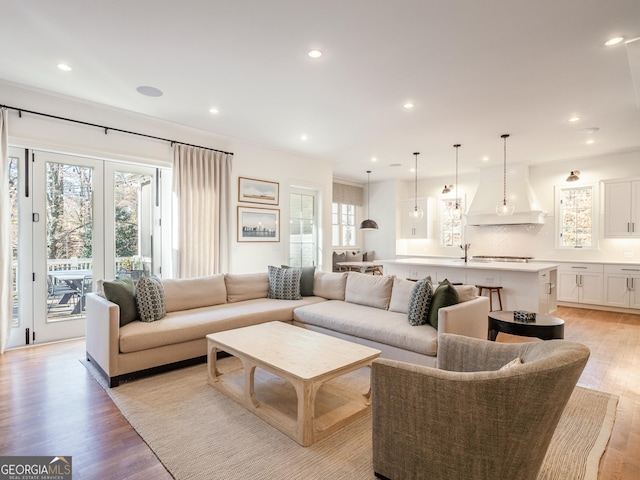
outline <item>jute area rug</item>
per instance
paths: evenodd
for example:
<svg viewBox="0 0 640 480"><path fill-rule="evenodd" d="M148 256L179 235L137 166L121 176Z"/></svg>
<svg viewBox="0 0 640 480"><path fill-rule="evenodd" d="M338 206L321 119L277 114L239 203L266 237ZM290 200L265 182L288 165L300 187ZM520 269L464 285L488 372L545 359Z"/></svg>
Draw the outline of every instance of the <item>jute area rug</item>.
<svg viewBox="0 0 640 480"><path fill-rule="evenodd" d="M206 364L199 365L129 382L112 389L106 388L104 380L94 369L90 362L83 361L131 424L174 477L180 480L203 479L230 480L273 479L336 480L375 479L372 466L371 419L369 414L309 447L303 447L219 392L207 383ZM538 480L597 480L599 462L608 442L614 422L618 397L577 386L561 420L548 452ZM263 401L276 394L284 407L295 409L295 394L288 384L262 370L257 370L256 396ZM368 383L368 368L339 379L364 388ZM217 362L222 372L239 368L237 359L230 357Z"/></svg>

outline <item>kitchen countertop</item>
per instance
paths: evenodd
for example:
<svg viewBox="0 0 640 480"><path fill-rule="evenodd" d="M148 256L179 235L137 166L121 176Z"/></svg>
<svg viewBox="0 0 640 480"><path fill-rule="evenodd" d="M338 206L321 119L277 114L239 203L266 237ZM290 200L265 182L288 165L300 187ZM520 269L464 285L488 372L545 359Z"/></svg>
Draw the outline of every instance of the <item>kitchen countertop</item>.
<svg viewBox="0 0 640 480"><path fill-rule="evenodd" d="M491 270L521 272L535 273L550 269L556 269L559 263L545 262L532 262L528 263L512 262L489 262L475 261L471 260L465 263L463 259L447 258L401 258L403 259L381 260L376 262L386 264L424 266L429 266L472 269L477 270Z"/></svg>

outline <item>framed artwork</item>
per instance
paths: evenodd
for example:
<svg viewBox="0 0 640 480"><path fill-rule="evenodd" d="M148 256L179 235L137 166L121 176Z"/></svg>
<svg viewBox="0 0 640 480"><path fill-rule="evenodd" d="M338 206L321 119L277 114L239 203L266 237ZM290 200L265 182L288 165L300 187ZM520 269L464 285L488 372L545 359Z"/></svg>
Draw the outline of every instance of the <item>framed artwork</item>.
<svg viewBox="0 0 640 480"><path fill-rule="evenodd" d="M259 208L238 206L237 231L238 242L280 242L279 223L280 209Z"/></svg>
<svg viewBox="0 0 640 480"><path fill-rule="evenodd" d="M255 203L273 205L279 205L279 183L242 177L239 177L238 200L240 202Z"/></svg>

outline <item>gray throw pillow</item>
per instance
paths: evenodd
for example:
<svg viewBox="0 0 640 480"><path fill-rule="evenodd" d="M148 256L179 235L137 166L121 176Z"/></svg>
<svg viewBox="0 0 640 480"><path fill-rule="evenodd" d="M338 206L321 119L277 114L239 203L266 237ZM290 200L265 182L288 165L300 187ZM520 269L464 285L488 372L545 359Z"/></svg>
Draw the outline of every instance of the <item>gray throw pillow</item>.
<svg viewBox="0 0 640 480"><path fill-rule="evenodd" d="M138 319L138 313L135 295L135 287L130 278L124 278L108 281L103 281L102 286L105 298L119 306L120 318L120 325L121 327L133 321Z"/></svg>
<svg viewBox="0 0 640 480"><path fill-rule="evenodd" d="M315 266L308 267L296 267L301 269L300 288L300 293L302 297L309 296L313 296L314 294L313 288L314 286ZM282 268L297 268L286 265L281 265Z"/></svg>
<svg viewBox="0 0 640 480"><path fill-rule="evenodd" d="M438 309L459 303L459 296L457 291L453 285L446 279L444 279L433 293L428 315L428 321L436 330L438 327Z"/></svg>
<svg viewBox="0 0 640 480"><path fill-rule="evenodd" d="M145 322L151 322L163 318L166 314L166 304L164 288L160 279L154 276L150 277L143 277L138 281L136 291L136 298L140 319Z"/></svg>
<svg viewBox="0 0 640 480"><path fill-rule="evenodd" d="M268 266L269 286L266 298L288 300L298 300L302 298L300 292L300 288L301 268L284 268L273 266Z"/></svg>
<svg viewBox="0 0 640 480"><path fill-rule="evenodd" d="M422 325L427 323L430 304L433 290L431 278L430 276L416 282L411 292L408 307L408 320L411 325L414 326Z"/></svg>

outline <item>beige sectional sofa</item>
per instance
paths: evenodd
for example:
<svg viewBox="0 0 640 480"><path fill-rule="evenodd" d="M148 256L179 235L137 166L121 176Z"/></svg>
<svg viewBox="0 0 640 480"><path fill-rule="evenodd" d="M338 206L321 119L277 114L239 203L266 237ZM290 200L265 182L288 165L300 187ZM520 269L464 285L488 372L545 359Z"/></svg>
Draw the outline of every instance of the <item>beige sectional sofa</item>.
<svg viewBox="0 0 640 480"><path fill-rule="evenodd" d="M316 272L313 279L314 295L295 300L268 299L269 278L267 273L247 274L222 274L192 279L163 280L167 316L153 322L134 321L120 326L120 306L97 293L88 293L86 307L86 344L87 358L98 366L109 380L109 386L117 386L121 380L135 374L202 361L206 358L206 334L272 321L282 321L379 348L383 357L427 365L435 365L438 333L455 333L487 339L488 298L470 295L472 287L457 287L466 301L438 310L438 330L429 325L411 326L407 320L407 304L414 283L388 276L375 276L352 272L346 273Z"/></svg>

